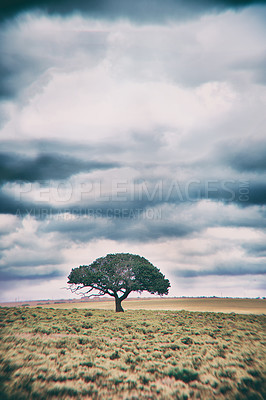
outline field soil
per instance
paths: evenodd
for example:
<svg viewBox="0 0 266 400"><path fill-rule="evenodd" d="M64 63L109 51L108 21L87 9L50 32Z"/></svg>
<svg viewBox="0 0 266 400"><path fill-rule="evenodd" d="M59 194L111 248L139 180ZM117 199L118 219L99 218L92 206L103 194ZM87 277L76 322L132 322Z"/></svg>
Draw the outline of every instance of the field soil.
<svg viewBox="0 0 266 400"><path fill-rule="evenodd" d="M266 299L227 298L143 298L130 298L125 300L122 304L125 310L174 310L178 311L182 310L191 311L214 312L249 314L266 314ZM49 307L64 309L78 308L85 309L99 309L114 310L114 300L109 297L105 299L90 300L86 299L82 300L56 300L20 302L0 303L1 306L11 307L20 306L25 306L34 307L38 306Z"/></svg>

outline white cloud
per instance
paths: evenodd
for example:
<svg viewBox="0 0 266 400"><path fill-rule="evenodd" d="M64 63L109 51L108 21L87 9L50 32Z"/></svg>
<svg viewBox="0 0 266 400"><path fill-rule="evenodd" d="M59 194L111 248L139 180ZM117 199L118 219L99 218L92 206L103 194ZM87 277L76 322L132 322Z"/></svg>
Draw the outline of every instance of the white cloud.
<svg viewBox="0 0 266 400"><path fill-rule="evenodd" d="M240 104L247 101L242 82L240 87L237 83L243 74L249 94L253 79L248 72L237 72L235 65L252 59L265 50L265 45L261 35L262 26L250 22L249 10L240 13L228 12L218 15L206 16L194 21L181 24L137 26L130 23L114 22L101 22L78 17L64 19L32 15L22 18L16 26L10 25L4 35L6 50L10 57L22 57L21 75L22 83L27 79L23 77L24 71L30 74L29 81L20 98L20 108L13 109L13 117L3 133L9 134L16 127L17 132L25 137L46 137L69 138L74 137L91 142L103 140L113 141L128 136L128 132L140 132L144 135L158 127L169 127L171 131L180 130L190 136L190 132L214 131L222 121L226 121ZM37 68L28 70L25 60Z"/></svg>

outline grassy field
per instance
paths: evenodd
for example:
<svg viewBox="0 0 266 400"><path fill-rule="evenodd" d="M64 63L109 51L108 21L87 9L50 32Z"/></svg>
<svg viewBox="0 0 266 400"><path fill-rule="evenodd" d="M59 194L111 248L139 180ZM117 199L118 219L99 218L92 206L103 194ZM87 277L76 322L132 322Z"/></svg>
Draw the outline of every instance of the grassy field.
<svg viewBox="0 0 266 400"><path fill-rule="evenodd" d="M63 399L101 399L105 400L128 399L134 400L145 399L155 400L180 399L236 399L262 400L266 398L264 364L265 366L265 315L247 315L204 312L149 310L128 310L124 313L115 313L110 310L69 309L12 307L0 307L1 321L0 400Z"/></svg>

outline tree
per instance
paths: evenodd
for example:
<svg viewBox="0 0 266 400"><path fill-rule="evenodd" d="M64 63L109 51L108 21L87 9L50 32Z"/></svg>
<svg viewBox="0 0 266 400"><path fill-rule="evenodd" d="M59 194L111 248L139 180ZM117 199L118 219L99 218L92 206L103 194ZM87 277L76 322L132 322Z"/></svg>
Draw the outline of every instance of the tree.
<svg viewBox="0 0 266 400"><path fill-rule="evenodd" d="M79 292L89 296L102 296L107 294L115 298L116 312L124 312L121 304L128 296L133 291L141 292L147 291L153 294L160 294L158 295L168 294L170 283L160 271L157 267L153 266L148 260L141 256L125 253L119 253L115 254L109 254L104 257L99 258L89 265L84 265L73 269L68 277L68 283L72 292ZM81 290L85 288L90 288L84 292Z"/></svg>

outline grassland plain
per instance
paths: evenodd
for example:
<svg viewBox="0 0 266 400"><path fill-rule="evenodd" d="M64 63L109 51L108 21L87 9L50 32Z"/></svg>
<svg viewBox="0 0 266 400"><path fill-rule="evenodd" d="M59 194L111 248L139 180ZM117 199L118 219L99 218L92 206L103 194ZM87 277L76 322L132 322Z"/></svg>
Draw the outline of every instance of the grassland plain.
<svg viewBox="0 0 266 400"><path fill-rule="evenodd" d="M262 400L266 398L265 383L265 315L249 315L229 313L152 310L128 310L124 313L116 313L110 310L67 309L12 307L0 307L1 325L0 394L2 400L91 399L115 400L120 399L138 400L143 399L157 400L178 399L235 399Z"/></svg>
<svg viewBox="0 0 266 400"><path fill-rule="evenodd" d="M135 299L129 298L122 302L124 310L135 310L139 309L148 310L177 310L198 311L202 312L207 311L221 312L228 313L232 312L248 314L261 314L266 313L266 299L254 299L232 298L153 298ZM75 303L69 302L56 301L44 304L40 304L44 307L63 308L83 308L113 310L114 308L114 300L110 298L110 299L93 300L88 302L84 301ZM32 302L29 302L27 305L31 306ZM38 302L33 302L33 304L38 305ZM21 304L26 304L22 302Z"/></svg>

